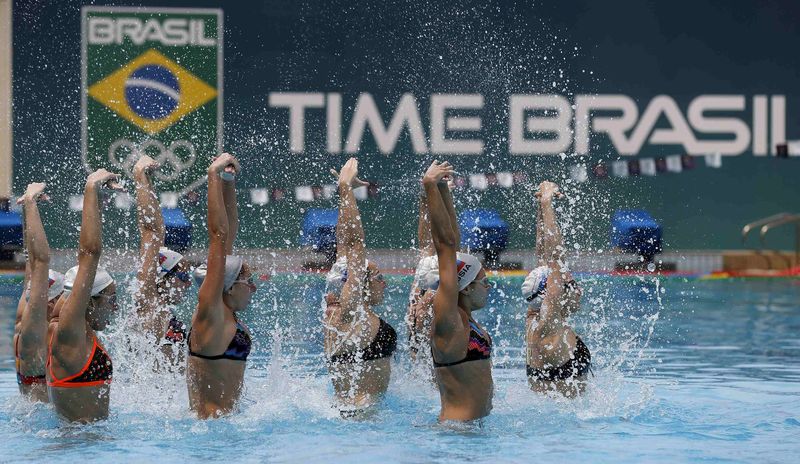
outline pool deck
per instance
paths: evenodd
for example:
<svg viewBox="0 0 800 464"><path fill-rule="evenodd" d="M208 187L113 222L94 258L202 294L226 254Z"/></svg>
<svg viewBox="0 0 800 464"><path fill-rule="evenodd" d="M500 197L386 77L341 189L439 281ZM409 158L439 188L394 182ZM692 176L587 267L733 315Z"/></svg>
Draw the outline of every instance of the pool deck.
<svg viewBox="0 0 800 464"><path fill-rule="evenodd" d="M723 251L713 250L678 250L665 252L656 256L657 272L661 274L716 278L735 277L777 277L800 276L800 269L796 267L780 271L723 272ZM322 256L309 250L287 249L238 249L237 253L243 256L261 275L268 274L310 272L318 272L324 260ZM638 263L635 256L613 251L577 252L567 255L572 271L578 274L607 274L628 275L651 274ZM374 262L385 272L393 274L412 274L419 256L416 250L372 249L367 251L369 259ZM503 264L498 271L503 275L521 275L536 266L532 249L517 249L504 252L500 260ZM111 272L130 272L137 267L138 253L130 250L106 248L100 262ZM52 251L51 264L54 269L64 271L75 264L76 249L61 249ZM185 254L192 263L205 261L205 250L194 249ZM0 273L20 274L21 263L17 263L16 269L3 269Z"/></svg>

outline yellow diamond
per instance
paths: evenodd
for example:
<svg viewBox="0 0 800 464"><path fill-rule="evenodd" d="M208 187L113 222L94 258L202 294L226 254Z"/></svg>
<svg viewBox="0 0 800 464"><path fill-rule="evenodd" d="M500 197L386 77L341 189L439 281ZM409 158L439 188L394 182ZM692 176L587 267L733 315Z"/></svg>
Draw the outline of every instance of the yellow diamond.
<svg viewBox="0 0 800 464"><path fill-rule="evenodd" d="M195 76L190 72L154 49L150 49L121 68L91 86L87 92L90 96L148 134L153 135L169 127L179 120L202 106L217 96L217 90ZM156 92L160 91L174 107L161 111L166 114L158 114L142 117L130 104L126 95L126 85L132 82L149 84ZM177 81L177 89L155 82L130 77L134 72L148 66L166 69Z"/></svg>

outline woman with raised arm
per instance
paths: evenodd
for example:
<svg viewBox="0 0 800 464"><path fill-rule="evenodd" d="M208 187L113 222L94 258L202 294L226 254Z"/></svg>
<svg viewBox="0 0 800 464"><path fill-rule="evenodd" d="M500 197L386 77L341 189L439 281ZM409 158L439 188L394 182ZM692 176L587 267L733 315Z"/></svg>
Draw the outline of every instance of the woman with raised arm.
<svg viewBox="0 0 800 464"><path fill-rule="evenodd" d="M431 235L431 223L427 200L424 187L422 187L419 200L418 234L419 258L409 297L409 304L406 321L408 331L409 349L412 360L416 360L420 355L429 362L430 344L430 329L433 316L433 299L436 291L434 287L438 279L438 265L436 253ZM455 212L451 202L451 209L447 209L452 222L457 223ZM460 231L456 226L456 242L460 247ZM448 183L449 192L453 191L454 185L451 179Z"/></svg>
<svg viewBox="0 0 800 464"><path fill-rule="evenodd" d="M140 253L142 262L137 275L139 288L135 295L137 312L145 333L161 347L167 361L175 366L180 366L185 354L184 349L186 334L185 325L173 315L172 308L183 301L192 282L190 263L179 253L164 247L165 229L163 218L158 198L149 176L160 166L150 157L145 155L138 160L134 168L134 174L139 231L141 236ZM156 367L161 364L157 360Z"/></svg>
<svg viewBox="0 0 800 464"><path fill-rule="evenodd" d="M96 331L105 329L116 309L116 284L106 271L98 267L102 248L102 222L98 196L102 188L120 189L116 182L118 176L100 168L88 176L85 188L78 254L78 264L65 273L65 295L56 306L49 328L49 351L47 361L47 381L48 393L57 413L69 421L88 422L108 418L110 385L112 378L112 359L98 341Z"/></svg>
<svg viewBox="0 0 800 464"><path fill-rule="evenodd" d="M17 380L21 393L33 401L48 402L45 371L47 352L47 325L48 317L64 291L64 275L49 269L50 249L38 209L37 201L45 198L45 183L31 183L18 203L23 206L24 222L23 234L27 252L26 273L22 295L19 302L13 342Z"/></svg>
<svg viewBox="0 0 800 464"><path fill-rule="evenodd" d="M556 184L546 181L541 184L537 193L539 204L537 220L536 255L540 266L530 272L522 285L523 295L528 303L526 330L526 369L531 388L536 392L557 391L568 397L573 397L583 391L585 378L590 370L591 358L589 350L568 323L568 317L580 308L581 290L565 266L563 240L552 203L554 198L561 195Z"/></svg>
<svg viewBox="0 0 800 464"><path fill-rule="evenodd" d="M489 283L480 261L472 255L457 252L457 224L451 196L445 179L453 175L453 167L448 163L434 161L423 177L423 184L426 192L431 221L431 233L437 255L438 273L437 291L433 303L434 314L431 330L431 349L436 380L440 391L441 403L440 421L467 421L481 418L489 414L492 407L493 385L491 367L491 337L474 319L471 313L484 307L487 302Z"/></svg>
<svg viewBox="0 0 800 464"><path fill-rule="evenodd" d="M246 326L239 321L236 313L247 308L256 289L251 270L241 257L232 255L233 245L238 229L238 211L234 177L240 170L238 160L228 153L224 153L213 161L208 170L208 216L209 248L207 264L196 271L195 276L200 283L198 304L192 320L192 328L188 337L187 384L191 409L202 419L217 417L234 411L242 392L244 374L247 358L251 349L251 335Z"/></svg>
<svg viewBox="0 0 800 464"><path fill-rule="evenodd" d="M328 366L341 415L346 418L361 417L377 403L388 387L391 372L390 357L395 350L397 337L394 328L373 312L371 308L383 302L386 284L377 266L366 259L362 222L352 187L365 184L358 179L358 164L356 158L350 158L338 174L338 187L340 197L338 223L336 229L338 258L327 276L324 322L325 354L328 361Z"/></svg>
<svg viewBox="0 0 800 464"><path fill-rule="evenodd" d="M420 353L424 356L430 343L430 326L432 318L432 307L435 290L427 288L421 279L429 265L430 260L436 257L430 230L430 218L424 189L422 189L419 196L418 233L419 260L415 271L415 275L409 295L409 303L405 322L408 332L409 349L412 360L416 361Z"/></svg>

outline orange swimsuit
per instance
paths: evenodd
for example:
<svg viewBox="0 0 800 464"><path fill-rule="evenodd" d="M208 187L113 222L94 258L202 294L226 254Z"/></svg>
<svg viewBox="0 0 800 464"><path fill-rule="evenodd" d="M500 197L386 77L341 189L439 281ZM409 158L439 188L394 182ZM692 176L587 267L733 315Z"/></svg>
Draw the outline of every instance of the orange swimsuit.
<svg viewBox="0 0 800 464"><path fill-rule="evenodd" d="M111 358L101 345L99 345L96 337L94 337L92 352L83 368L76 374L66 377L62 379L58 379L52 368L52 345L51 343L47 361L47 368L51 377L47 381L47 387L74 388L103 385L107 385L111 383L113 370Z"/></svg>

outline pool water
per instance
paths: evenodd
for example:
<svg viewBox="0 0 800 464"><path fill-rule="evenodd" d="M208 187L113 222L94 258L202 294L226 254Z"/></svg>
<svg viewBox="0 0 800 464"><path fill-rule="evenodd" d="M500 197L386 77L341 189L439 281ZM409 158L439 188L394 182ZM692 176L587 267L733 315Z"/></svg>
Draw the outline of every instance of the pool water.
<svg viewBox="0 0 800 464"><path fill-rule="evenodd" d="M93 425L64 425L47 405L28 403L19 396L14 376L11 343L15 306L21 287L20 278L0 277L0 446L0 461L107 461L226 460L242 462L528 462L544 458L560 462L796 462L800 446L800 279L697 280L681 278L580 276L586 298L574 324L592 352L594 372L585 395L575 400L539 396L528 389L524 371L524 304L518 296L521 278L494 278L489 306L475 316L492 334L496 346L493 358L496 387L493 413L479 425L458 427L437 425L438 393L428 380L428 371L409 362L403 320L411 277L389 274L386 304L376 310L398 330L401 344L394 358L392 384L376 415L360 422L343 420L331 406L332 392L321 355L320 298L324 283L321 275L277 275L261 284L253 305L243 317L257 340L246 371L246 391L240 413L220 420L198 421L188 412L185 382L181 377L155 376L120 343L126 316L124 308L115 326L102 337L116 364L109 420ZM192 309L189 301L178 310L188 319Z"/></svg>

